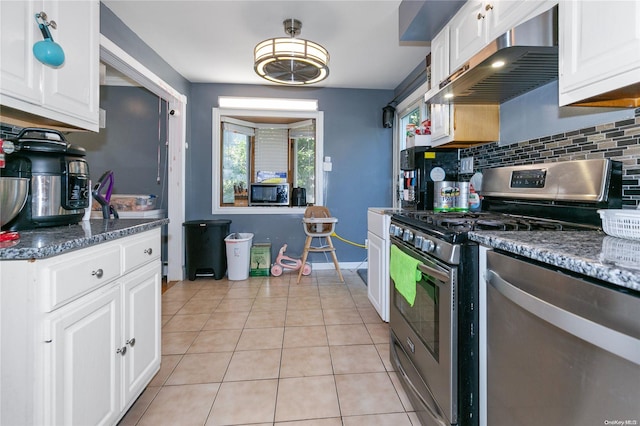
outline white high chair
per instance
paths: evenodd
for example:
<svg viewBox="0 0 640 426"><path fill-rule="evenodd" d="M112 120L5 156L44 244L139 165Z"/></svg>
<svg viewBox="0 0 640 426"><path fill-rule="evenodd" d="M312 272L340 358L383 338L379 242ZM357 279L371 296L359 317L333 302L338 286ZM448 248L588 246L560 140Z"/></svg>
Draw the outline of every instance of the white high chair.
<svg viewBox="0 0 640 426"><path fill-rule="evenodd" d="M341 282L345 282L344 281L335 252L335 248L332 243L331 236L334 232L338 219L330 216L329 210L323 206L310 206L306 208L304 216L302 220L305 233L307 235L302 257L302 264L304 265L307 259L309 252L330 252L332 257L333 262ZM324 238L327 244L315 247L311 245L314 237ZM298 274L297 283L299 283L302 275L302 268Z"/></svg>

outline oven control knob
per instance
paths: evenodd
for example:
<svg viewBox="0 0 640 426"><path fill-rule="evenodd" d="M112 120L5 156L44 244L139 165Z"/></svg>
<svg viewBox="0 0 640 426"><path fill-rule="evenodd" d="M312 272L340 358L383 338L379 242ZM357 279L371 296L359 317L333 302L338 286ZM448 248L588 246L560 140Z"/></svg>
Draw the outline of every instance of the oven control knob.
<svg viewBox="0 0 640 426"><path fill-rule="evenodd" d="M425 237L418 235L414 237L414 247L418 248L419 249L421 248Z"/></svg>
<svg viewBox="0 0 640 426"><path fill-rule="evenodd" d="M434 251L436 246L435 245L433 241L426 239L422 242L422 246L421 248L423 252L427 252L429 253Z"/></svg>
<svg viewBox="0 0 640 426"><path fill-rule="evenodd" d="M403 235L403 241L408 242L412 242L414 237L414 233L407 229L405 229Z"/></svg>

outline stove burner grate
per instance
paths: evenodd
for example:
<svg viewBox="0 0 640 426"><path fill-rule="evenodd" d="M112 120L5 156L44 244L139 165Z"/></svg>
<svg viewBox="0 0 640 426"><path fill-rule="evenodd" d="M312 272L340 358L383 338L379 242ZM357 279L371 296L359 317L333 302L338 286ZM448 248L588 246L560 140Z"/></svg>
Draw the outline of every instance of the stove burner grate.
<svg viewBox="0 0 640 426"><path fill-rule="evenodd" d="M505 213L481 212L474 213L460 212L407 211L398 215L410 218L415 222L427 228L439 230L444 233L465 233L471 231L491 230L502 231L564 231L593 230L598 228L591 225L569 223L558 220L509 214Z"/></svg>

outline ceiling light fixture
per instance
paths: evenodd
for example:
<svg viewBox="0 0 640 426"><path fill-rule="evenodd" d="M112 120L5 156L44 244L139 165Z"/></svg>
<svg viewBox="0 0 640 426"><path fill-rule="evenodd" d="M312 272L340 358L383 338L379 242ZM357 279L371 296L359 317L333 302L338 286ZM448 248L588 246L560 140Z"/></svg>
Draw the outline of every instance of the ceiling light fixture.
<svg viewBox="0 0 640 426"><path fill-rule="evenodd" d="M312 84L325 79L329 73L328 63L329 59L329 53L324 47L311 41L295 38L300 32L302 24L298 19L288 19L283 22L285 32L291 38L274 38L265 40L256 45L254 52L254 68L257 74L270 81L283 84L294 85Z"/></svg>

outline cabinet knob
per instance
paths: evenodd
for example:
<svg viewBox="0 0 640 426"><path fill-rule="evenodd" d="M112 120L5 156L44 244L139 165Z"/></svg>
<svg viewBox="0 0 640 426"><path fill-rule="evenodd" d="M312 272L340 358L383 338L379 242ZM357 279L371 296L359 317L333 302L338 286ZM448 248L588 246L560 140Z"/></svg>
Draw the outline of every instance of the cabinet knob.
<svg viewBox="0 0 640 426"><path fill-rule="evenodd" d="M121 347L123 348L118 348L116 351L116 353L121 354L123 356L125 355L127 351L127 347L125 346Z"/></svg>
<svg viewBox="0 0 640 426"><path fill-rule="evenodd" d="M481 20L484 19L485 15L481 13L478 13L477 18L477 20Z"/></svg>
<svg viewBox="0 0 640 426"><path fill-rule="evenodd" d="M131 346L132 348L135 345L136 341L136 339L134 338L132 338L128 340L127 339L126 344L127 344Z"/></svg>
<svg viewBox="0 0 640 426"><path fill-rule="evenodd" d="M489 11L493 9L493 5L489 3L489 4L486 5L485 8L486 11Z"/></svg>
<svg viewBox="0 0 640 426"><path fill-rule="evenodd" d="M145 254L152 255L153 250L151 249L153 248L147 248L149 249L145 249L144 252Z"/></svg>
<svg viewBox="0 0 640 426"><path fill-rule="evenodd" d="M100 278L102 278L103 274L104 274L103 269L97 269L99 270L92 271L91 275L94 276L95 276L99 279Z"/></svg>

